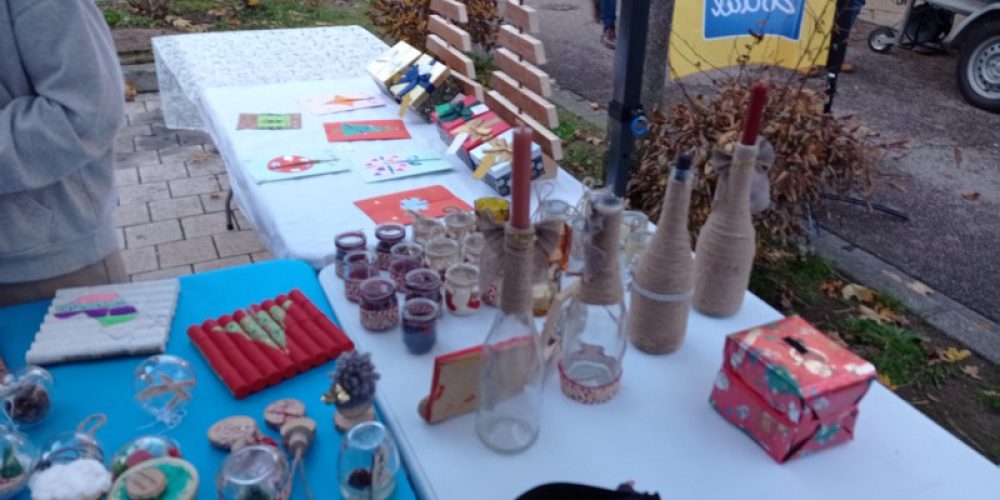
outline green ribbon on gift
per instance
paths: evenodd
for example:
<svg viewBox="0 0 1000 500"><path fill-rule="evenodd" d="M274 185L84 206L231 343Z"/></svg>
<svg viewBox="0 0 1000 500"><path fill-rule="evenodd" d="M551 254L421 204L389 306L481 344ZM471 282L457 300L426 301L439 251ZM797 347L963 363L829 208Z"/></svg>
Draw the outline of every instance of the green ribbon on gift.
<svg viewBox="0 0 1000 500"><path fill-rule="evenodd" d="M473 103L467 106L462 102L441 104L435 107L439 123L443 123L461 119L466 122L473 118L473 113L472 108L481 104L476 100Z"/></svg>

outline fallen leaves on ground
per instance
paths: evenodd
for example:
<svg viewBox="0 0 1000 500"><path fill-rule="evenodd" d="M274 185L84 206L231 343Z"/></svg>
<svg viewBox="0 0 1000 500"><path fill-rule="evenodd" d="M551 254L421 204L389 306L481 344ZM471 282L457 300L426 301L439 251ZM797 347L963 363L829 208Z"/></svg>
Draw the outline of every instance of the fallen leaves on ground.
<svg viewBox="0 0 1000 500"><path fill-rule="evenodd" d="M967 193L962 193L962 196L965 200L970 201L976 201L980 198L981 194L978 192L965 192Z"/></svg>
<svg viewBox="0 0 1000 500"><path fill-rule="evenodd" d="M912 281L906 285L912 290L922 295L927 296L933 291L929 286L921 282L917 281Z"/></svg>
<svg viewBox="0 0 1000 500"><path fill-rule="evenodd" d="M879 382L887 388L892 391L896 391L899 387L893 383L889 375L885 374L879 374L878 377Z"/></svg>
<svg viewBox="0 0 1000 500"><path fill-rule="evenodd" d="M866 319L874 321L877 323L881 324L892 321L890 319L882 315L876 310L864 305L858 305L858 316L863 319Z"/></svg>
<svg viewBox="0 0 1000 500"><path fill-rule="evenodd" d="M131 82L127 82L125 85L124 98L126 102L133 102L136 97L138 92L135 84Z"/></svg>
<svg viewBox="0 0 1000 500"><path fill-rule="evenodd" d="M841 291L842 297L846 300L855 299L862 303L873 303L875 300L875 294L871 289L857 284L850 284L843 287Z"/></svg>
<svg viewBox="0 0 1000 500"><path fill-rule="evenodd" d="M840 296L840 292L844 287L844 283L838 279L833 281L825 281L820 284L820 291L825 295L830 298L836 298Z"/></svg>
<svg viewBox="0 0 1000 500"><path fill-rule="evenodd" d="M971 356L971 352L967 349L959 349L955 347L950 347L946 349L937 349L936 353L939 359L949 362L960 362L966 360Z"/></svg>
<svg viewBox="0 0 1000 500"><path fill-rule="evenodd" d="M963 372L968 376L976 380L984 380L980 375L980 367L976 365L966 365L961 368L962 372Z"/></svg>
<svg viewBox="0 0 1000 500"><path fill-rule="evenodd" d="M834 330L830 330L830 331L823 332L835 343L845 348L849 348L849 344L844 340L840 333Z"/></svg>

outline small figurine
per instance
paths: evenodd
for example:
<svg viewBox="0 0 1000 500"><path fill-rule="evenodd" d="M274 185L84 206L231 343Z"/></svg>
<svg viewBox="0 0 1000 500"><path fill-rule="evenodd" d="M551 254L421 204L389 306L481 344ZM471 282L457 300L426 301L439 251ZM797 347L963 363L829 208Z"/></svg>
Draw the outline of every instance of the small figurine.
<svg viewBox="0 0 1000 500"><path fill-rule="evenodd" d="M375 413L372 405L375 392L375 383L380 377L371 361L371 354L353 351L342 354L337 361L336 369L331 375L332 383L329 391L323 394L322 401L327 404L334 404L336 408L334 423L339 432L344 432L360 422L375 419Z"/></svg>

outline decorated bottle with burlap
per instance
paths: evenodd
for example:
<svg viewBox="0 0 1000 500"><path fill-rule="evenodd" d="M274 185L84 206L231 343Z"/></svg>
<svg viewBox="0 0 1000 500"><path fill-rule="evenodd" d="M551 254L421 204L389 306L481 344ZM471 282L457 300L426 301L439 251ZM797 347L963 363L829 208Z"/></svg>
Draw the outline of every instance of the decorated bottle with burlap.
<svg viewBox="0 0 1000 500"><path fill-rule="evenodd" d="M562 319L562 351L558 366L562 391L571 399L586 404L605 403L617 394L622 373L622 362L627 340L627 312L624 300L624 289L619 270L619 254L623 201L609 191L601 190L590 194L583 237L585 261L582 278L569 300Z"/></svg>
<svg viewBox="0 0 1000 500"><path fill-rule="evenodd" d="M678 160L669 179L657 228L653 236L634 269L629 315L629 335L633 345L641 351L651 354L664 354L672 352L679 348L685 335L694 283L694 262L691 252L691 240L688 228L688 221L691 187L691 157L683 154Z"/></svg>

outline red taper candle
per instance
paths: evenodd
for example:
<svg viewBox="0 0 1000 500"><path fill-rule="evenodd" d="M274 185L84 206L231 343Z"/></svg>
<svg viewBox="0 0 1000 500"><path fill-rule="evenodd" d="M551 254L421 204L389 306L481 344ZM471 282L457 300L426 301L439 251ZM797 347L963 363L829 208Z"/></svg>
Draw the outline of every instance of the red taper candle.
<svg viewBox="0 0 1000 500"><path fill-rule="evenodd" d="M742 138L742 144L750 146L755 145L760 132L764 109L767 101L767 95L768 87L764 82L759 82L753 86L749 105L745 120Z"/></svg>
<svg viewBox="0 0 1000 500"><path fill-rule="evenodd" d="M511 226L517 229L530 229L530 184L532 175L531 168L531 150L532 132L530 128L524 127L517 127L514 132L512 176Z"/></svg>

